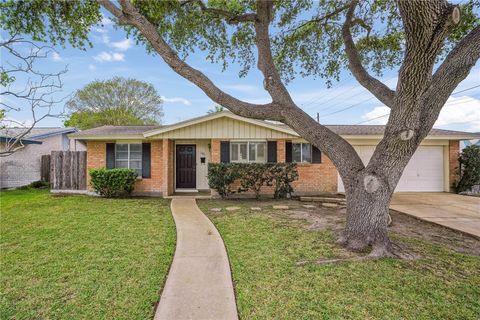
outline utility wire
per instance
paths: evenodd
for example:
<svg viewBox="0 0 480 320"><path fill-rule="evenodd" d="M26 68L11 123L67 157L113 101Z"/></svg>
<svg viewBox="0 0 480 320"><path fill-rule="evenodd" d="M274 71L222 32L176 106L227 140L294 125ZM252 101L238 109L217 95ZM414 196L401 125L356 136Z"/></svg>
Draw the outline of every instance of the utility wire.
<svg viewBox="0 0 480 320"><path fill-rule="evenodd" d="M362 121L354 124L355 125L359 125L365 123L382 118L390 115L390 113L388 113L374 118ZM451 95L459 94L460 93L478 88L480 85L478 85L462 90L452 93ZM450 105L454 105L458 104L465 103L465 101L457 101L453 103L448 104ZM466 123L468 123L467 121Z"/></svg>

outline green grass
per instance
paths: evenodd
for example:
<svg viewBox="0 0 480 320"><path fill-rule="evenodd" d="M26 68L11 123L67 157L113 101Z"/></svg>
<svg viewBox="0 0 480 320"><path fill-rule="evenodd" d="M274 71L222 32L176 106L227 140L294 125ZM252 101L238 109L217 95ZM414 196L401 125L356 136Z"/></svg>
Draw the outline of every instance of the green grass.
<svg viewBox="0 0 480 320"><path fill-rule="evenodd" d="M423 255L424 259L412 261L385 259L373 261L349 262L332 265L310 265L302 267L295 266L296 261L331 258L344 254L334 243L335 237L331 231L308 231L303 227L302 222L271 214L265 208L260 212L249 211L247 202L201 201L201 208L207 213L219 230L226 244L232 268L238 308L242 319L478 319L480 312L480 257L456 253L446 248L423 241L396 236L397 240L401 239L417 252ZM209 207L224 207L229 205L242 206L241 210L235 212L211 213Z"/></svg>
<svg viewBox="0 0 480 320"><path fill-rule="evenodd" d="M155 199L106 199L80 196L54 197L46 191L9 191L0 193L1 219L0 319L152 319L154 306L157 301L174 252L175 242L175 229L167 201Z"/></svg>

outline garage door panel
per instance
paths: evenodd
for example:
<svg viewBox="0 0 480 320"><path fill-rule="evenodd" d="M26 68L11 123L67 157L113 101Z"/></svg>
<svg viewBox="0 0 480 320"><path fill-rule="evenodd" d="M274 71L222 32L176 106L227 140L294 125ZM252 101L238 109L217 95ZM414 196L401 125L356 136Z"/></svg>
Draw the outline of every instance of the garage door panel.
<svg viewBox="0 0 480 320"><path fill-rule="evenodd" d="M412 191L435 192L443 192L444 180L443 175L444 171L443 150L443 146L420 146L412 157L405 169L395 191ZM366 165L372 156L375 148L374 146L354 146L364 164ZM340 192L344 192L344 187L340 176L338 176L338 189Z"/></svg>

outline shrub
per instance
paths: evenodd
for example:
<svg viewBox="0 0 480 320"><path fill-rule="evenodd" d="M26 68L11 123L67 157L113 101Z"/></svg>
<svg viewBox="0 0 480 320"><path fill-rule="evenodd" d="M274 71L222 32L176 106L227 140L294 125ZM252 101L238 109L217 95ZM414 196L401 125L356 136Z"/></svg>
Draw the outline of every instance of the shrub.
<svg viewBox="0 0 480 320"><path fill-rule="evenodd" d="M250 163L248 164L240 164L238 168L239 174L240 185L239 192L244 192L250 190L254 192L256 199L260 198L261 189L264 185L271 186L274 177L272 174L272 168L276 165L272 163Z"/></svg>
<svg viewBox="0 0 480 320"><path fill-rule="evenodd" d="M120 197L129 195L133 190L137 175L135 171L131 169L112 169L108 170L104 168L99 169L94 169L88 170L91 178L91 184L94 190L99 194L104 197Z"/></svg>
<svg viewBox="0 0 480 320"><path fill-rule="evenodd" d="M480 184L480 146L473 145L465 148L462 152L459 157L460 169L459 167L460 175L460 179L455 188L457 192L462 192L470 190L474 185Z"/></svg>
<svg viewBox="0 0 480 320"><path fill-rule="evenodd" d="M298 176L297 165L296 163L280 163L273 167L272 166L273 185L275 186L274 191L274 198L285 198L290 197L292 192L294 191L291 182L298 180L299 174Z"/></svg>
<svg viewBox="0 0 480 320"><path fill-rule="evenodd" d="M216 190L223 199L236 192L240 193L252 190L258 200L260 196L262 186L274 186L274 198L280 198L289 196L294 191L290 183L298 179L298 175L296 163L226 163L209 164L208 177L210 188ZM233 185L235 181L239 182L240 186L237 190L233 190Z"/></svg>
<svg viewBox="0 0 480 320"><path fill-rule="evenodd" d="M209 187L217 191L222 198L222 199L227 197L234 192L231 188L231 186L235 180L237 180L239 176L238 166L234 164L230 164L220 163L217 164L213 163L209 163L208 171L208 175L207 175Z"/></svg>

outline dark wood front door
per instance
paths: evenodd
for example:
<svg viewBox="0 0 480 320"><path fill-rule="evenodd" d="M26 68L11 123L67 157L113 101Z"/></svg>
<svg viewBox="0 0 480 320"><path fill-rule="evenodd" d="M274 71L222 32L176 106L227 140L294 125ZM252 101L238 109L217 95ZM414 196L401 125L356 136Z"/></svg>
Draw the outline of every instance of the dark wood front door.
<svg viewBox="0 0 480 320"><path fill-rule="evenodd" d="M176 145L176 188L196 188L196 145Z"/></svg>

